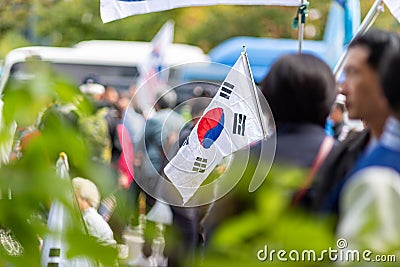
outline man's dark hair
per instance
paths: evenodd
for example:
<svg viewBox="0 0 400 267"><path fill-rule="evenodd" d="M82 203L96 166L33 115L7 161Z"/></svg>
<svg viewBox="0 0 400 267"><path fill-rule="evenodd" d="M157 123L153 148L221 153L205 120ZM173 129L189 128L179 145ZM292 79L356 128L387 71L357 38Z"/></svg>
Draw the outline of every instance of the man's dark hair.
<svg viewBox="0 0 400 267"><path fill-rule="evenodd" d="M211 102L211 98L203 97L197 97L199 98L195 98L188 100L190 101L191 109L191 115L192 117L199 116L201 115L210 103Z"/></svg>
<svg viewBox="0 0 400 267"><path fill-rule="evenodd" d="M364 34L355 38L349 45L348 49L360 46L364 47L368 49L369 53L367 60L367 62L373 69L378 70L382 60L385 51L388 47L392 46L395 41L396 43L396 34L391 32L386 31L377 29L371 29Z"/></svg>
<svg viewBox="0 0 400 267"><path fill-rule="evenodd" d="M400 119L400 77L399 73L400 65L400 38L397 34L396 38L397 42L394 45L386 51L383 57L382 64L380 70L381 84L383 88L384 93L395 116Z"/></svg>
<svg viewBox="0 0 400 267"><path fill-rule="evenodd" d="M335 79L328 65L321 60L311 55L302 54L304 55L290 55L284 56L274 63L269 72L262 82L262 91L270 107L277 125L284 123L312 123L324 126L326 120L336 96L336 84Z"/></svg>
<svg viewBox="0 0 400 267"><path fill-rule="evenodd" d="M175 91L171 88L167 87L163 88L160 88L158 92L156 92L156 97L157 101L156 103L159 109L174 108L176 104L177 99L177 95Z"/></svg>

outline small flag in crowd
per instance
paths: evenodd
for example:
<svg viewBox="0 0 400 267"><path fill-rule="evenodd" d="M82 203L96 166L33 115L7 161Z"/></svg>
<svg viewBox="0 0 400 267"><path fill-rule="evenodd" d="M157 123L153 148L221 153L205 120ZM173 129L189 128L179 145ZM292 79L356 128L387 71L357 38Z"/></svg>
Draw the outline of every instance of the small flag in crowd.
<svg viewBox="0 0 400 267"><path fill-rule="evenodd" d="M301 4L301 0L100 0L100 9L102 21L105 23L115 20L134 15L154 12L182 7L193 6L205 6L222 4L220 5L269 5L292 6L298 6Z"/></svg>
<svg viewBox="0 0 400 267"><path fill-rule="evenodd" d="M107 223L115 210L117 204L115 196L113 192L112 194L102 200L99 206L98 212L103 218Z"/></svg>
<svg viewBox="0 0 400 267"><path fill-rule="evenodd" d="M138 100L141 109L146 113L152 108L156 100L156 89L161 88L166 85L168 78L168 71L162 71L165 67L165 57L168 51L170 44L172 44L174 36L174 22L170 20L165 23L152 40L151 45L151 50L146 59L139 67L140 76L138 82L137 91L135 96Z"/></svg>
<svg viewBox="0 0 400 267"><path fill-rule="evenodd" d="M89 266L89 261L83 257L72 259L67 258L66 253L69 248L66 238L63 234L68 226L72 223L72 216L68 209L64 204L57 200L54 200L51 206L47 223L47 227L51 232L44 237L43 246L41 252L41 266L45 267L52 266L66 267L67 266L80 266L84 267ZM61 152L56 164L57 172L60 178L65 180L69 179L69 166L66 153ZM70 200L73 199L71 190Z"/></svg>
<svg viewBox="0 0 400 267"><path fill-rule="evenodd" d="M265 137L261 119L261 112L248 62L247 56L244 51L231 70L217 93L190 134L188 138L177 154L164 169L164 172L180 193L185 203L193 196L202 183L221 160L236 151L248 146L248 145Z"/></svg>
<svg viewBox="0 0 400 267"><path fill-rule="evenodd" d="M400 22L400 1L398 0L384 0L385 3L395 18Z"/></svg>

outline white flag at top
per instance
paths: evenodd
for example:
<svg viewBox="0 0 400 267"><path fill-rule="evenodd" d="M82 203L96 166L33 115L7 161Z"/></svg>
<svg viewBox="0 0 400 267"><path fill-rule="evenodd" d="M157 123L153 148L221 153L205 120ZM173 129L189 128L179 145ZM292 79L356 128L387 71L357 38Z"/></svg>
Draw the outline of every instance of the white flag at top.
<svg viewBox="0 0 400 267"><path fill-rule="evenodd" d="M100 9L102 21L105 23L115 20L134 15L154 12L182 7L193 6L205 6L222 4L220 5L268 5L291 6L298 6L301 4L301 0L100 0Z"/></svg>
<svg viewBox="0 0 400 267"><path fill-rule="evenodd" d="M188 138L175 156L164 169L165 174L178 190L182 197L184 204L193 196L202 183L221 160L226 156L249 145L254 142L263 139L265 135L263 130L259 106L256 94L255 87L249 67L246 55L244 51L227 76L225 80L198 122L191 132Z"/></svg>
<svg viewBox="0 0 400 267"><path fill-rule="evenodd" d="M385 3L395 18L400 22L400 1L398 0L384 0Z"/></svg>
<svg viewBox="0 0 400 267"><path fill-rule="evenodd" d="M151 42L151 49L145 61L139 67L139 72L140 76L137 83L137 91L135 96L138 100L140 107L146 115L150 110L156 101L156 89L161 88L167 84L168 76L168 71L164 70L165 66L165 58L169 48L173 41L174 35L174 22L169 19L162 27L155 36Z"/></svg>

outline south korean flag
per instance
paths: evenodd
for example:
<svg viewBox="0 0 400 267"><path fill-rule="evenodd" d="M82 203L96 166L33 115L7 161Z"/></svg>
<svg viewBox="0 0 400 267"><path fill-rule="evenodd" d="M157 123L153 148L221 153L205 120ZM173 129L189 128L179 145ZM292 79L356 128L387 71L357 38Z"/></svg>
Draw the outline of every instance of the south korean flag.
<svg viewBox="0 0 400 267"><path fill-rule="evenodd" d="M266 133L264 129L261 110L253 79L250 70L246 53L244 51L228 74L225 80L219 89L217 93L190 134L184 145L180 149L177 154L168 164L163 171L182 196L183 203L187 203L192 197L214 168L220 163L223 158L253 143L266 137Z"/></svg>

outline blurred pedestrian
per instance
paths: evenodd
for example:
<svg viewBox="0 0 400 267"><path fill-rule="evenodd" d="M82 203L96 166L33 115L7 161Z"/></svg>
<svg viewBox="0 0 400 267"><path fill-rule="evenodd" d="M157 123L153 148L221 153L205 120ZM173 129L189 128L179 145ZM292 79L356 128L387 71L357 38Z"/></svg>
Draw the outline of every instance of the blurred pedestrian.
<svg viewBox="0 0 400 267"><path fill-rule="evenodd" d="M380 71L383 90L391 110L391 115L387 121L380 139L370 153L365 153L357 163L350 177L344 185L340 199L341 213L337 236L347 238L351 247L372 249L379 252L388 252L399 249L400 231L398 227L400 223L400 214L397 207L400 200L400 79L398 72L400 65L400 39L398 35L391 35L393 44L386 52L382 62Z"/></svg>
<svg viewBox="0 0 400 267"><path fill-rule="evenodd" d="M109 98L105 96L106 89L97 78L94 74L85 78L84 83L80 86L80 90L87 95L93 102L95 109L93 113L79 119L80 128L91 147L95 152L95 161L99 158L102 163L108 164L113 173L113 177L109 177L110 181L114 186L114 190L110 190L111 194L106 197L101 206L100 213L105 218L109 218L109 223L114 233L114 237L118 242L122 241L122 233L128 222L132 212L133 212L132 201L127 201L130 192L127 191L133 180L133 163L134 157L133 152L133 148L129 133L122 123L122 112L116 102L112 103ZM115 89L109 87L110 96L115 95Z"/></svg>
<svg viewBox="0 0 400 267"><path fill-rule="evenodd" d="M118 99L118 104L123 113L123 123L128 130L134 147L135 152L139 150L139 143L143 136L144 132L145 120L143 116L135 111L131 104L131 98L129 92L121 92L119 100Z"/></svg>
<svg viewBox="0 0 400 267"><path fill-rule="evenodd" d="M344 118L345 108L344 104L336 102L333 107L329 116L329 121L330 119L332 123L333 137L338 140L342 132L342 130L345 124L344 122Z"/></svg>
<svg viewBox="0 0 400 267"><path fill-rule="evenodd" d="M329 68L325 63L313 56L309 55L289 55L281 58L272 66L268 74L262 82L262 91L271 109L276 125L276 134L277 140L275 161L304 168L311 168L319 150L323 142L327 137L324 130L325 122L336 96L336 86L334 78Z"/></svg>
<svg viewBox="0 0 400 267"><path fill-rule="evenodd" d="M88 146L92 151L93 160L98 162L107 163L114 161L118 158L120 147L116 130L116 126L118 122L118 112L111 103L104 99L105 87L100 83L95 75L88 75L79 87L80 91L85 94L92 103L94 108L93 112L90 114L83 114L78 120L79 128L83 135Z"/></svg>
<svg viewBox="0 0 400 267"><path fill-rule="evenodd" d="M326 134L324 127L337 93L335 80L331 71L325 63L311 55L292 55L283 57L275 63L262 83L262 91L271 109L276 125L276 143L275 165L289 166L305 170L305 175L293 199L295 205L301 204L308 208L311 204L309 189L312 184L316 172L334 145L334 139ZM271 142L264 141L263 149L271 149Z"/></svg>
<svg viewBox="0 0 400 267"><path fill-rule="evenodd" d="M77 177L72 179L72 183L78 202L79 207L82 213L85 224L89 234L97 239L101 243L107 245L116 245L116 241L114 240L113 233L110 227L107 223L97 211L98 206L100 201L100 195L98 190L95 184L91 181L87 179Z"/></svg>
<svg viewBox="0 0 400 267"><path fill-rule="evenodd" d="M362 153L367 153L372 150L381 134L386 120L390 113L387 101L383 94L382 88L380 84L379 66L383 61L383 55L386 49L390 48L396 38L393 34L383 30L372 29L363 35L350 42L348 56L344 70L347 77L342 85L342 92L346 97L345 103L348 113L349 119L362 119L367 128L358 134L353 134L346 140L332 151L318 173L313 193L313 206L316 211L333 212L337 214L338 210L338 196L343 182L353 168Z"/></svg>
<svg viewBox="0 0 400 267"><path fill-rule="evenodd" d="M160 88L156 94L157 101L154 106L155 111L151 117L147 121L145 127L144 139L145 147L150 162L147 162L147 166L145 166L145 176L152 177L148 179L154 179L161 173L167 162L167 156L168 152L178 139L179 133L185 122L183 118L180 114L173 110L177 100L177 96L175 92L172 88Z"/></svg>
<svg viewBox="0 0 400 267"><path fill-rule="evenodd" d="M139 100L137 96L137 88L136 84L134 84L130 86L129 91L129 96L132 101L131 106L136 112L143 116L144 116L143 111L142 109L141 111Z"/></svg>
<svg viewBox="0 0 400 267"><path fill-rule="evenodd" d="M105 91L103 95L103 99L111 103L116 104L118 104L117 103L119 99L119 92L113 87L108 85L108 86L105 87Z"/></svg>

